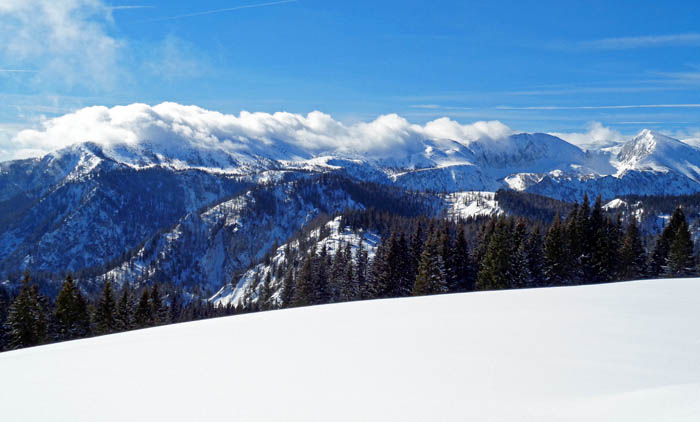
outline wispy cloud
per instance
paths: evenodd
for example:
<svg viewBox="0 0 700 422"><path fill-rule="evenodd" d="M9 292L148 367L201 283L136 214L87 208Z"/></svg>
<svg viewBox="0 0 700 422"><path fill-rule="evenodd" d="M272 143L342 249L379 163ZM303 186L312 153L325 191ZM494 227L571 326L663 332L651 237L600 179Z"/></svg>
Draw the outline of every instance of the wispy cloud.
<svg viewBox="0 0 700 422"><path fill-rule="evenodd" d="M233 7L202 11L178 15L158 18L148 19L136 21L137 23L152 22L156 22L172 20L216 14L235 11L245 9L267 7L298 2L298 0L283 0L279 1L262 3L258 3Z"/></svg>
<svg viewBox="0 0 700 422"><path fill-rule="evenodd" d="M0 73L34 73L38 72L36 70L24 69L0 69Z"/></svg>
<svg viewBox="0 0 700 422"><path fill-rule="evenodd" d="M106 8L113 11L116 10L123 10L142 9L153 9L154 7L155 6L145 5L124 5L122 6L109 6Z"/></svg>
<svg viewBox="0 0 700 422"><path fill-rule="evenodd" d="M494 108L500 110L595 110L618 109L649 109L672 108L700 108L700 104L643 104L639 105L611 105L589 106L499 106Z"/></svg>
<svg viewBox="0 0 700 422"><path fill-rule="evenodd" d="M679 46L695 46L700 45L700 33L685 33L681 34L653 35L608 38L579 42L576 46L580 48L588 49L609 50L619 50L654 47Z"/></svg>

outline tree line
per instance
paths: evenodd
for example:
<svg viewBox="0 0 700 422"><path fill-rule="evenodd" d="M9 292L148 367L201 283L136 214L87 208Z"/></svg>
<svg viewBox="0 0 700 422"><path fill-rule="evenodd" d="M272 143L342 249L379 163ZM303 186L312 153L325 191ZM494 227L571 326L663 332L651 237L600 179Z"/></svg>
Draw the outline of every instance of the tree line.
<svg viewBox="0 0 700 422"><path fill-rule="evenodd" d="M555 214L552 223L506 216L494 216L479 223L474 220L455 222L424 217L410 218L374 211L347 211L343 216L343 226L374 230L383 234L373 259L369 259L363 245L344 244L333 254L325 248L318 248L312 241L307 249L302 241L297 251L287 249L285 262L266 272L265 277L256 276L244 299L244 306L253 310L312 305L347 301L459 292L588 284L656 277L680 277L698 274L691 235L682 207L677 207L661 234L648 249L634 217L623 223L621 215L611 216L603 211L600 196L591 207L587 195L581 204L574 204L566 217ZM273 284L272 273L281 281Z"/></svg>
<svg viewBox="0 0 700 422"><path fill-rule="evenodd" d="M164 289L159 283L134 289L127 283L117 291L108 280L97 298L90 300L82 293L71 276L67 276L54 302L41 294L27 272L18 294L12 299L5 289L0 289L0 347L5 350L193 320L262 310L371 299L428 295L441 293L572 285L660 277L692 276L698 272L693 242L683 209L678 206L651 247L647 246L634 217L624 222L621 217L605 214L599 196L593 205L584 197L582 204L574 204L565 217L556 214L550 224L538 219L502 216L457 221L421 216L397 215L383 209L347 210L341 216L341 230L347 227L354 233L369 230L382 235L372 258L363 242L343 244L334 252L316 243L329 234L323 221L319 221L318 239L297 236L295 249L287 243L284 262L275 265L268 256L269 271L256 275L240 304L215 307L210 301L175 289Z"/></svg>
<svg viewBox="0 0 700 422"><path fill-rule="evenodd" d="M18 294L12 300L6 289L0 289L0 350L10 350L68 340L83 338L175 323L235 314L244 310L230 306L217 307L200 297L191 297L180 290L172 289L166 293L158 283L138 289L133 289L127 284L117 292L110 281L106 281L99 296L92 301L80 290L70 274L63 283L55 301L42 294L27 272L22 281Z"/></svg>

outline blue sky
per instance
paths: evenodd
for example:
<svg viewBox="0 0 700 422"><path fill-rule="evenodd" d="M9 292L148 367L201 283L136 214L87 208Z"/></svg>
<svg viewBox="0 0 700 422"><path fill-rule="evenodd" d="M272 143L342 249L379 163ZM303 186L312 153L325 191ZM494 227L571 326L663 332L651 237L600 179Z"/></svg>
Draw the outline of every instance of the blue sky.
<svg viewBox="0 0 700 422"><path fill-rule="evenodd" d="M252 111L307 113L318 109L344 122L365 121L387 113L397 113L418 124L444 115L463 122L498 119L516 130L582 132L594 121L625 134L647 127L682 136L700 133L700 1L441 1L346 1L158 0L8 0L0 6L0 50L0 141L20 128L85 106L174 101L229 113Z"/></svg>

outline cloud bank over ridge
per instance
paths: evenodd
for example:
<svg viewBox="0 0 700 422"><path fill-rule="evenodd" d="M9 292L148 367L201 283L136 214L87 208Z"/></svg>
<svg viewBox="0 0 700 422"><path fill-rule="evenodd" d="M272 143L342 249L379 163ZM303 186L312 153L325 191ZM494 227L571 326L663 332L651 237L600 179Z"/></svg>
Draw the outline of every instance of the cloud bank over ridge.
<svg viewBox="0 0 700 422"><path fill-rule="evenodd" d="M481 121L470 124L462 124L448 118L440 118L421 125L413 124L397 114L382 115L371 121L345 124L320 111L314 111L304 115L285 112L267 113L242 111L238 116L208 110L198 107L166 102L153 106L138 104L112 107L94 106L42 122L40 129L29 129L21 131L10 140L8 145L0 146L5 155L2 159L23 158L36 156L77 143L89 141L108 146L123 143L134 145L145 142L172 149L188 144L199 148L254 152L281 142L303 151L314 153L332 152L370 154L378 156L391 156L397 149L415 151L424 148L422 141L426 139L450 139L466 144L476 140L500 139L514 132L500 121Z"/></svg>

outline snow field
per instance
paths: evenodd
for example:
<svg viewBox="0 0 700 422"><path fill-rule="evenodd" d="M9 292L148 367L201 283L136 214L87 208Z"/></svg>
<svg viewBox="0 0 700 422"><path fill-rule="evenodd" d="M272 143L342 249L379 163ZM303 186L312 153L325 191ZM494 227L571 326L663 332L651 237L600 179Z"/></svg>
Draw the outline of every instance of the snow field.
<svg viewBox="0 0 700 422"><path fill-rule="evenodd" d="M669 279L587 286L460 294L339 304L260 313L174 325L15 351L0 354L0 398L4 421L236 420L241 421L612 421L700 421L700 279Z"/></svg>

